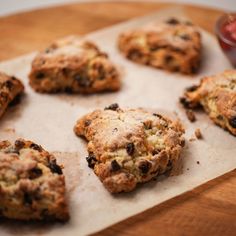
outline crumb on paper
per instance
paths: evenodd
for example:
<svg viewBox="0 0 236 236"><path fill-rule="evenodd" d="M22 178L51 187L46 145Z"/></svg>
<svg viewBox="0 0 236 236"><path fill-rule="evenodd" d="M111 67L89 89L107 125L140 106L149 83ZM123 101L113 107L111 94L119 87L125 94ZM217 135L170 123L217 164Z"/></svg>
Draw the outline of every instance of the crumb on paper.
<svg viewBox="0 0 236 236"><path fill-rule="evenodd" d="M5 128L4 131L5 132L15 133L15 129L13 128Z"/></svg>
<svg viewBox="0 0 236 236"><path fill-rule="evenodd" d="M196 139L192 137L188 140L191 142L195 141Z"/></svg>
<svg viewBox="0 0 236 236"><path fill-rule="evenodd" d="M177 117L179 117L178 113L176 112L178 111L173 111L173 114Z"/></svg>
<svg viewBox="0 0 236 236"><path fill-rule="evenodd" d="M188 109L186 109L186 113L187 117L190 122L195 122L196 121L196 117L193 111L194 110Z"/></svg>
<svg viewBox="0 0 236 236"><path fill-rule="evenodd" d="M203 137L200 129L198 127L195 131L195 135L197 139L202 139Z"/></svg>

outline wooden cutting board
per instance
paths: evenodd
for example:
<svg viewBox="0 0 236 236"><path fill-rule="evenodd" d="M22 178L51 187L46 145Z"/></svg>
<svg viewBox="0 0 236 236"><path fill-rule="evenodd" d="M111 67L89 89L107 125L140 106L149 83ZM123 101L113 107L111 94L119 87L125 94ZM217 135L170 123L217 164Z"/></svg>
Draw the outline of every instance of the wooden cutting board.
<svg viewBox="0 0 236 236"><path fill-rule="evenodd" d="M192 191L168 201L162 204L104 230L96 235L171 235L236 235L236 187L236 170L199 187ZM163 8L177 6L173 4L149 3L126 3L87 3L67 5L28 12L0 18L0 30L1 34L0 45L0 61L12 58L25 53L44 48L53 40L69 34L84 34L138 16L144 15ZM184 12L192 21L208 31L213 33L215 20L223 13L221 11L187 5L183 7Z"/></svg>

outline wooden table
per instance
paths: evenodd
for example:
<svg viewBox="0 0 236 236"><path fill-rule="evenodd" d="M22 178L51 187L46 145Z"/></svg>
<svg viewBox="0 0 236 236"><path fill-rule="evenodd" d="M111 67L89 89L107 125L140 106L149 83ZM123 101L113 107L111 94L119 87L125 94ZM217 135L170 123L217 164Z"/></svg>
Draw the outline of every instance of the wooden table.
<svg viewBox="0 0 236 236"><path fill-rule="evenodd" d="M190 192L170 200L162 204L104 230L96 235L125 235L129 236L136 235L207 235L236 235L236 170L199 187ZM28 12L0 18L0 30L1 34L0 45L0 60L6 60L37 49L41 49L48 45L54 39L70 34L83 34L138 16L144 15L166 7L177 6L173 4L149 3L82 3L62 6ZM206 8L189 6L183 6L183 9L188 17L197 24L208 31L213 32L214 23L217 18L222 12Z"/></svg>

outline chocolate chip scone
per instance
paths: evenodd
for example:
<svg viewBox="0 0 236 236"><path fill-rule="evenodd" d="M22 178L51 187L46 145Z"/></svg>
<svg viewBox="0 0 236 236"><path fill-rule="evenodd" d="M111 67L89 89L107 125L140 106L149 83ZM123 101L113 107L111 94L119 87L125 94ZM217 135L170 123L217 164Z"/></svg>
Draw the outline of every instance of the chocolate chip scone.
<svg viewBox="0 0 236 236"><path fill-rule="evenodd" d="M23 93L24 87L20 80L19 80L13 76L9 76L4 73L0 72L0 119L5 112L10 104L14 102L15 99L22 93Z"/></svg>
<svg viewBox="0 0 236 236"><path fill-rule="evenodd" d="M170 71L178 71L182 73L189 74L195 73L199 67L201 54L201 37L196 27L191 22L185 22L172 18L165 22L157 23L153 23L132 31L125 32L120 35L118 41L118 46L121 52L129 59L138 63L148 65L157 68L159 68Z"/></svg>
<svg viewBox="0 0 236 236"><path fill-rule="evenodd" d="M26 141L22 139L17 139L13 145L7 141L1 141L0 144L0 216L13 219L24 220L56 220L66 221L69 217L65 195L65 182L61 167L57 165L55 157L46 151L40 146L30 141Z"/></svg>
<svg viewBox="0 0 236 236"><path fill-rule="evenodd" d="M113 104L104 110L97 110L79 119L74 129L75 133L79 136L84 136L88 141L88 151L89 155L87 159L89 167L93 168L95 173L100 179L108 191L112 193L124 192L128 192L134 189L138 183L147 182L158 175L178 169L180 162L180 156L181 150L184 145L184 139L182 136L184 130L179 122L174 122L169 119L158 114L153 114L142 109L129 109L123 110L119 108L117 104Z"/></svg>
<svg viewBox="0 0 236 236"><path fill-rule="evenodd" d="M30 84L37 92L48 93L62 92L75 93L92 93L104 91L114 91L119 90L121 84L118 71L114 65L109 59L106 53L100 51L96 45L86 40L82 40L75 36L71 36L57 41L54 43L43 52L39 53L32 62L32 68L29 76L30 80Z"/></svg>
<svg viewBox="0 0 236 236"><path fill-rule="evenodd" d="M182 98L180 98L180 102L187 108L195 108L199 106L202 106L212 120L218 125L227 130L234 135L236 135L236 70L228 70L214 76L210 76L204 77L201 81L199 85L195 85L189 88L187 88Z"/></svg>

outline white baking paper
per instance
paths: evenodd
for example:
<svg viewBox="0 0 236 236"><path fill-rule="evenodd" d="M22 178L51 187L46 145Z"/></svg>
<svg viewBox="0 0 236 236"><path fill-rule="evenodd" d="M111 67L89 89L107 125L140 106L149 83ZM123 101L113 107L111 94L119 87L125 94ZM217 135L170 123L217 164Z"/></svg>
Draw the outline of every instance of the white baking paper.
<svg viewBox="0 0 236 236"><path fill-rule="evenodd" d="M215 38L206 32L202 30L203 42L203 55L201 72L195 76L187 76L175 73L171 73L136 64L124 58L117 49L116 42L118 34L125 30L135 28L152 21L157 21L173 16L180 16L184 17L180 9L175 8L158 12L152 15L136 19L123 23L89 34L87 37L96 43L102 49L108 53L113 61L121 68L123 84L121 91L114 93L105 93L93 95L71 95L59 94L51 95L35 93L28 85L27 76L30 70L30 65L35 53L23 56L0 64L0 70L21 78L25 85L25 95L20 104L9 109L0 122L0 139L14 139L20 137L35 141L46 149L55 153L59 163L65 166L64 172L66 177L68 199L70 207L71 220L67 224L54 223L50 224L40 223L24 223L0 219L0 235L50 235L63 236L86 235L100 230L192 189L212 179L236 168L236 138L212 123L204 112L198 113L196 123L190 123L187 119L184 111L178 103L179 97L187 86L197 83L202 76L216 73L228 69L230 65L222 53ZM182 175L152 181L139 187L131 193L112 195L105 190L102 184L95 175L92 170L88 168L85 158L87 154L85 141L75 136L73 130L76 120L83 115L97 108L102 108L114 102L118 102L121 107L143 107L170 112L176 112L186 128L186 140L194 136L194 129L200 128L203 135L203 140L187 141L183 154L184 166Z"/></svg>

